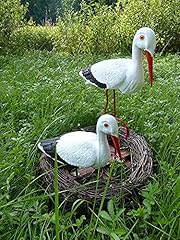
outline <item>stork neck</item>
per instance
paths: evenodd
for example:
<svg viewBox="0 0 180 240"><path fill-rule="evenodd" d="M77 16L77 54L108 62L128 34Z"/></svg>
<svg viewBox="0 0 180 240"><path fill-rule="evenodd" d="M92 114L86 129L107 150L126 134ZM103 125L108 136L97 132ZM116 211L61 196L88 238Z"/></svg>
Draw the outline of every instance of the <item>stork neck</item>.
<svg viewBox="0 0 180 240"><path fill-rule="evenodd" d="M101 131L98 131L97 134L97 138L100 146L104 146L108 145L107 136L106 134Z"/></svg>
<svg viewBox="0 0 180 240"><path fill-rule="evenodd" d="M141 65L142 63L142 50L135 45L134 41L133 40L132 51L132 59L135 64Z"/></svg>
<svg viewBox="0 0 180 240"><path fill-rule="evenodd" d="M108 155L109 150L109 146L107 138L107 135L101 131L97 131L98 148L99 150L99 161L107 160L106 159L106 155Z"/></svg>

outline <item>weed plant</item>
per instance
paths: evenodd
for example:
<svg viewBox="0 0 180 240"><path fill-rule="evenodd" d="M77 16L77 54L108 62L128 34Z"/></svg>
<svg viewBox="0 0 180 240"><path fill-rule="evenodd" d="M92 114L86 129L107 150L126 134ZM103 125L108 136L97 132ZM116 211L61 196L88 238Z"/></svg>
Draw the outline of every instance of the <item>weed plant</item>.
<svg viewBox="0 0 180 240"><path fill-rule="evenodd" d="M51 52L38 52L15 56L0 56L1 72L0 99L0 159L0 237L5 240L34 239L55 239L55 226L57 219L55 221L54 194L48 194L39 184L36 169L40 154L37 148L37 143L40 139L54 136L85 126L95 124L98 117L103 114L104 98L104 92L92 86L87 86L78 75L79 70L85 66L105 58L104 56L88 55L68 56ZM180 198L179 190L180 186L179 170L180 150L180 89L179 78L180 60L178 55L155 56L155 80L152 90L149 87L147 74L145 87L136 94L129 96L122 95L119 91L117 103L118 115L128 123L129 127L138 133L144 135L154 154L154 172L153 176L143 190L139 190L127 203L122 195L109 201L101 210L97 205L93 210L92 205L82 200L77 200L69 210L63 210L64 203L60 201L60 239L65 240L104 239L155 240L176 240L180 238L179 216ZM117 55L110 55L106 58L117 57Z"/></svg>

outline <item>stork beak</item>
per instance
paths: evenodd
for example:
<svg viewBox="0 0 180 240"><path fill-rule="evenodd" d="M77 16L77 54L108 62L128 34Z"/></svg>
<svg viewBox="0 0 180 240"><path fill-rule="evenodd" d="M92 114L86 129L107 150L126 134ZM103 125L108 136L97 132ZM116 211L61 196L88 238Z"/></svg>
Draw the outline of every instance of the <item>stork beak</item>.
<svg viewBox="0 0 180 240"><path fill-rule="evenodd" d="M153 79L153 56L151 52L146 49L145 52L148 64L149 78L150 83L150 87L152 87Z"/></svg>
<svg viewBox="0 0 180 240"><path fill-rule="evenodd" d="M116 151L117 152L120 159L122 160L120 149L119 139L118 136L112 135L111 136L112 140Z"/></svg>

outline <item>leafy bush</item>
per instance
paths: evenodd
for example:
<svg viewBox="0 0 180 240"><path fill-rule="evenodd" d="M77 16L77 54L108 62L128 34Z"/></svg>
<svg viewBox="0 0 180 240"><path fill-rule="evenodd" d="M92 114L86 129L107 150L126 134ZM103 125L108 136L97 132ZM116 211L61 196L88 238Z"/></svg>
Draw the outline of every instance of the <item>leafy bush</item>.
<svg viewBox="0 0 180 240"><path fill-rule="evenodd" d="M171 0L173 1L166 0L162 1L156 0L129 0L123 12L120 17L121 36L128 47L132 40L134 34L137 29L144 26L151 27L156 32L157 38L157 50L160 51L169 50L177 52L180 48L179 40L179 26L178 22L180 17L179 4L179 0Z"/></svg>
<svg viewBox="0 0 180 240"><path fill-rule="evenodd" d="M178 22L179 18L179 11L178 0L174 0L170 1L166 0L162 1L156 0L129 0L122 9L122 5L120 2L114 7L105 5L95 4L87 5L89 4L82 3L80 12L74 12L70 11L65 13L64 17L60 18L56 27L44 26L45 27L30 25L15 29L16 25L14 21L13 29L9 27L9 32L4 30L3 41L1 42L7 42L4 40L6 35L10 38L10 46L13 51L22 51L22 49L34 50L38 49L45 50L51 50L55 48L59 51L72 54L83 53L110 53L119 52L123 54L130 54L133 36L138 29L145 26L150 27L156 32L157 40L157 46L156 51L162 52L166 51L177 52L180 50L179 35L179 26ZM23 16L17 11L16 13L18 17ZM11 23L11 20L6 19ZM8 23L5 29L7 30Z"/></svg>
<svg viewBox="0 0 180 240"><path fill-rule="evenodd" d="M53 49L55 38L59 38L60 37L60 33L58 28L57 27L43 26L35 26L31 25L33 26L26 26L16 29L13 33L10 38L10 45L11 51L16 52L18 52L24 50L47 50L49 51Z"/></svg>
<svg viewBox="0 0 180 240"><path fill-rule="evenodd" d="M87 53L114 52L119 49L119 34L118 27L115 23L114 10L110 7L104 5L100 6L99 4L91 5L91 6L84 4L82 8L82 12L80 14L71 12L66 14L63 19L59 19L58 26L62 34L60 40L56 44L57 48L64 51L69 52L73 54L78 53Z"/></svg>
<svg viewBox="0 0 180 240"><path fill-rule="evenodd" d="M61 38L56 44L58 49L71 53L88 52L86 53L108 52L110 53L119 51L123 53L126 53L130 51L133 37L137 29L145 26L150 27L156 32L157 38L157 51L161 51L168 50L177 52L179 50L178 33L178 21L179 17L178 4L177 0L168 1L150 0L146 1L142 0L130 0L122 10L120 2L114 8L102 5L96 4L90 6L85 4L82 5L82 10L80 14L74 13L71 12L65 15L65 18L59 20L58 25L62 34L61 33Z"/></svg>
<svg viewBox="0 0 180 240"><path fill-rule="evenodd" d="M10 36L14 29L21 24L26 10L23 6L20 5L20 1L18 0L8 0L4 1L1 1L0 8L0 50L2 50L4 46L6 46L8 42Z"/></svg>

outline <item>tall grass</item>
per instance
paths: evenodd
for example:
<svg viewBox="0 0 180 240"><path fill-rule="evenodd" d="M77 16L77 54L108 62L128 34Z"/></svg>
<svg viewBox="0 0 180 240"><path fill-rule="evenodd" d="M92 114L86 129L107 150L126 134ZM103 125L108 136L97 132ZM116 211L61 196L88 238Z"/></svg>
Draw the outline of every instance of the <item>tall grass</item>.
<svg viewBox="0 0 180 240"><path fill-rule="evenodd" d="M37 150L37 142L42 138L54 136L69 131L74 128L95 124L98 117L103 114L104 98L104 92L94 87L85 85L78 75L79 70L83 67L104 58L103 56L65 56L55 53L37 52L20 56L0 56L1 68L0 107L0 143L1 147L0 154L1 161L0 166L0 234L3 239L55 239L55 223L54 194L49 194L43 191L39 184L36 168L40 154ZM146 84L143 90L133 96L124 96L118 92L118 114L129 124L130 128L144 136L154 153L154 174L149 184L140 192L132 197L128 204L124 199L123 195L109 202L107 208L101 209L97 207L91 212L92 207L80 200L74 203L71 209L64 211L61 202L60 215L60 239L82 239L91 238L91 231L94 226L95 233L94 239L176 239L180 238L179 217L179 204L180 196L179 192L180 180L179 176L180 140L180 96L179 73L180 61L178 55L168 55L164 57L158 55L155 59L155 80L153 88L149 88L147 75ZM100 217L92 219L92 228L88 228L91 214ZM80 212L83 206L87 207L86 211ZM117 55L107 57L117 57Z"/></svg>

